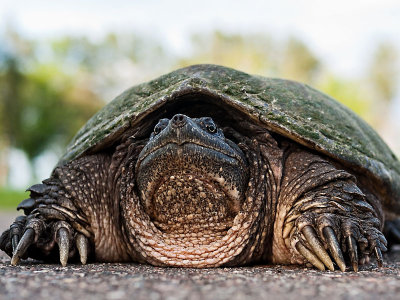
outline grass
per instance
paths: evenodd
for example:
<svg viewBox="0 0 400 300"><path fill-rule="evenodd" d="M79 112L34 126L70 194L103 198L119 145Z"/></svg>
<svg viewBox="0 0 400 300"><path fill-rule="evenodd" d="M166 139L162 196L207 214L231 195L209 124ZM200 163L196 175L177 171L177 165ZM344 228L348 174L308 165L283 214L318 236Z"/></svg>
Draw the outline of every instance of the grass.
<svg viewBox="0 0 400 300"><path fill-rule="evenodd" d="M15 210L18 204L23 200L29 197L29 193L22 190L16 190L5 188L0 188L0 210Z"/></svg>

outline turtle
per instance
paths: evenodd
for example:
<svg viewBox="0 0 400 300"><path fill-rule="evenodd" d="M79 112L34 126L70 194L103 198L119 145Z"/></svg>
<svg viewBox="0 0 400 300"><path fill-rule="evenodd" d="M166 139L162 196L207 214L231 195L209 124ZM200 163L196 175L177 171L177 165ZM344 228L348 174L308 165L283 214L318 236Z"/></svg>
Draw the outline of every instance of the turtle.
<svg viewBox="0 0 400 300"><path fill-rule="evenodd" d="M175 71L126 90L93 116L75 136L48 179L29 187L30 197L22 201L17 208L24 211L0 237L0 248L10 256L12 266L22 259L31 258L64 266L69 262L129 262L150 264L156 266L198 268L263 264L281 264L314 267L323 270L358 271L359 266L375 258L379 267L384 263L382 253L400 240L400 162L374 130L349 109L330 97L304 84L289 80L260 77L218 65L193 65Z"/></svg>

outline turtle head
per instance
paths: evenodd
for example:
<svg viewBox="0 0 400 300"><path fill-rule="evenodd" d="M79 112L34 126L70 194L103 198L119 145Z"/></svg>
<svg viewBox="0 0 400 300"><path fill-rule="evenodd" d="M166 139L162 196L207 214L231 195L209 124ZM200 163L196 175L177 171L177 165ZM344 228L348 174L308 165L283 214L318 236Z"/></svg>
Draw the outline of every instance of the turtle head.
<svg viewBox="0 0 400 300"><path fill-rule="evenodd" d="M205 232L212 235L224 235L232 225L235 217L238 213L243 201L248 179L248 165L245 157L238 145L226 138L221 130L210 117L192 118L182 114L176 114L170 119L161 119L154 128L147 143L139 155L136 165L136 179L140 200L146 213L159 230L165 233L172 233L204 236Z"/></svg>

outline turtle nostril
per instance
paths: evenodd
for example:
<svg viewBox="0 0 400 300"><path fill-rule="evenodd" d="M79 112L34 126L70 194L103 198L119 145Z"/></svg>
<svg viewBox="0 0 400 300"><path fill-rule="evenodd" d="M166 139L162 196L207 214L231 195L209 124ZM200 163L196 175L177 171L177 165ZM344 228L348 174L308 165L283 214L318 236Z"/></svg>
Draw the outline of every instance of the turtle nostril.
<svg viewBox="0 0 400 300"><path fill-rule="evenodd" d="M185 125L187 121L187 117L185 115L181 114L176 114L176 115L172 117L171 121L171 125L176 128L181 127Z"/></svg>

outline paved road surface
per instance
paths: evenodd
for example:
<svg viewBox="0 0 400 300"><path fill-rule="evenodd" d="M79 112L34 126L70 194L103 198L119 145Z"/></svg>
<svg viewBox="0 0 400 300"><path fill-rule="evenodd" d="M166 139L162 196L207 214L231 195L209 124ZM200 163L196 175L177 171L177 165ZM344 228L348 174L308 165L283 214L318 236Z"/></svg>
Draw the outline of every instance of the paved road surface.
<svg viewBox="0 0 400 300"><path fill-rule="evenodd" d="M9 265L9 259L4 253L0 253L0 299L138 299L294 299L298 300L312 298L325 299L400 299L400 249L386 257L386 262L383 268L379 269L374 265L362 268L360 272L322 272L311 269L281 266L262 266L235 268L199 269L158 268L149 266L133 264L108 264L70 265L65 268L55 265L46 265L33 262L26 262L14 268ZM0 231L5 230L15 215L0 212Z"/></svg>

